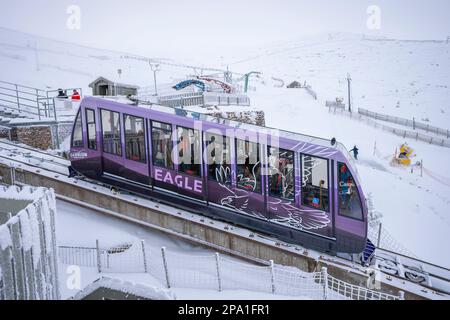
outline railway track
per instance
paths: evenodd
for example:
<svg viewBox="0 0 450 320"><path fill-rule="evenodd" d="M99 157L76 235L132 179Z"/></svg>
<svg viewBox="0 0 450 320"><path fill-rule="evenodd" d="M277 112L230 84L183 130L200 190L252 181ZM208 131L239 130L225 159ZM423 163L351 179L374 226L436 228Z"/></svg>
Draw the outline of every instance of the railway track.
<svg viewBox="0 0 450 320"><path fill-rule="evenodd" d="M398 283L420 285L422 293L439 292L445 294L442 296L450 295L450 269L442 267L380 248L377 248L376 253L371 266L367 268L360 265L359 262L351 257L335 256L329 256L323 253L314 252L315 256L324 261L354 269L357 272L367 273L368 269L375 270L379 270L388 281L396 279ZM14 163L20 168L24 165L34 168L38 172L42 170L52 174L55 178L68 176L68 168L70 161L59 156L50 154L44 151L38 150L6 141L0 139L0 157ZM250 232L250 236L253 240L258 239L271 242L279 247L285 248L291 251L299 251L311 255L310 251L301 247L287 243L282 242L274 238L256 233L257 232ZM241 258L263 264L263 260L244 255L237 252L228 252ZM93 190L104 187L103 184L88 180L81 179L83 183L92 185ZM221 249L214 245L205 243L205 240L188 238L189 241L197 241L200 245L208 246L215 249ZM130 194L137 202L139 198L145 199L145 197ZM77 179L70 179L77 183ZM141 223L138 220L133 222ZM205 220L200 217L200 221ZM65 200L69 200L66 196ZM222 251L226 252L222 247Z"/></svg>
<svg viewBox="0 0 450 320"><path fill-rule="evenodd" d="M421 284L427 288L438 288L444 292L450 294L450 269L443 267L415 258L410 257L397 253L381 248L377 248L375 254L374 264L376 268L386 273L401 279L406 279L415 283Z"/></svg>

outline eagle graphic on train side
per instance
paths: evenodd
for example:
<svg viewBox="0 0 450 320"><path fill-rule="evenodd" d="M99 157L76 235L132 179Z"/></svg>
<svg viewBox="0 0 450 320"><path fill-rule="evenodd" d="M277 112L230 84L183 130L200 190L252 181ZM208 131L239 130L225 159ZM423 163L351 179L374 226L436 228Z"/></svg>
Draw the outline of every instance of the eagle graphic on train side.
<svg viewBox="0 0 450 320"><path fill-rule="evenodd" d="M268 206L272 211L278 212L274 215L278 218L271 219L271 221L284 224L300 229L307 230L311 230L325 228L331 222L328 216L325 212L317 210L311 209L301 209L292 205L292 202L279 199L275 201L269 201Z"/></svg>
<svg viewBox="0 0 450 320"><path fill-rule="evenodd" d="M310 209L301 209L294 206L291 201L288 201L279 199L275 201L269 201L268 206L272 211L276 212L276 218L270 220L272 221L300 229L309 230L325 228L330 222L328 215L322 211ZM222 188L227 191L226 196L221 199L220 203L221 205L238 211L244 214L249 214L261 218L266 219L267 217L260 213L252 210L251 212L247 211L249 199L249 195L248 191L239 189L233 190L230 187L232 172L229 167L220 166L220 167L216 169L216 178ZM256 180L254 171L252 172L253 178Z"/></svg>

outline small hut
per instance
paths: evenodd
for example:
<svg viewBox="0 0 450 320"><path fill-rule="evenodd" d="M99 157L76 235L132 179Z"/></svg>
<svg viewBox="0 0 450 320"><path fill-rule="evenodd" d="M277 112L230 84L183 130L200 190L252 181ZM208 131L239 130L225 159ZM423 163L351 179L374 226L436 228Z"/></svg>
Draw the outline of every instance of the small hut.
<svg viewBox="0 0 450 320"><path fill-rule="evenodd" d="M110 80L103 77L100 77L88 85L92 90L92 94L95 96L116 96L120 95L125 96L130 94L132 95L136 95L139 88L138 86L134 85L127 84L115 82Z"/></svg>

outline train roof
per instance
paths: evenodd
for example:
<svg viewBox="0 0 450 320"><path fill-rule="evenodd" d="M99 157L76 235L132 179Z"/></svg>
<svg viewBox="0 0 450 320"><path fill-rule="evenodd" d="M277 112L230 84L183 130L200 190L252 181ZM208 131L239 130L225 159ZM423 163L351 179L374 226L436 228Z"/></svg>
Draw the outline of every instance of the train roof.
<svg viewBox="0 0 450 320"><path fill-rule="evenodd" d="M206 109L191 107L184 107L180 109L186 111L182 113L179 112L180 108L170 107L144 101L133 101L125 97L92 97L100 99L112 101L136 107L139 107L165 113L169 115L180 116L191 119L211 122L239 129L243 129L271 135L277 135L281 138L296 140L304 142L329 148L332 147L331 140L333 139L327 139L280 129L241 122L219 116L222 111L220 110L216 110L218 114L217 116L213 116L202 113ZM358 180L361 181L353 158L346 147L341 142L337 141L334 146L352 165L353 170L358 177Z"/></svg>

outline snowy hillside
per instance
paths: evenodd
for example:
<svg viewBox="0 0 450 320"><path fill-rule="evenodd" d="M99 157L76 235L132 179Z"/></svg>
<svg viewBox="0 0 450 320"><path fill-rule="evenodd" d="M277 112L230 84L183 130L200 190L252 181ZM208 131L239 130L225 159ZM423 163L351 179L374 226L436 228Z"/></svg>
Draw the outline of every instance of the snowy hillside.
<svg viewBox="0 0 450 320"><path fill-rule="evenodd" d="M255 70L263 73L258 79L254 76L250 79L252 105L265 111L268 126L329 138L335 137L350 149L356 144L360 150L359 171L366 196L372 194L375 210L382 214L383 225L396 240L421 258L450 268L450 257L443 249L450 241L450 169L450 149L411 140L407 141L417 155L414 161L422 160L427 171L422 178L417 170L412 174L407 170L390 166L391 155L405 140L344 116L329 114L324 101L347 96L346 72L352 75L352 92L354 106L425 122L450 129L450 44L435 42L376 41L364 39L360 36L343 34L302 39L245 52L221 53L213 56L179 57L176 52L170 57L158 58L162 65L157 82L166 83L200 71L202 65L230 70L241 74ZM122 69L120 82L136 84L145 87L153 85L153 76L147 61L128 54L84 47L40 38L0 28L0 79L41 88L81 87L89 94L88 84L100 75L116 79L118 69ZM316 101L302 89L285 89L292 80L306 81L319 96ZM285 88L277 88L280 82L272 78L284 80ZM197 65L195 69L182 65ZM375 141L377 148L374 154Z"/></svg>
<svg viewBox="0 0 450 320"><path fill-rule="evenodd" d="M76 45L65 42L56 41L6 29L0 27L0 67L1 71L0 80L27 85L38 88L55 90L61 87L80 87L87 93L92 92L87 85L100 76L122 83L134 84L142 87L153 86L153 75L147 58L129 53L103 50ZM158 82L167 83L179 78L183 78L188 74L194 73L193 69L177 66L180 63L171 59L164 59L153 56L154 61L163 65L164 72L158 73ZM118 75L118 69L121 69L121 76Z"/></svg>
<svg viewBox="0 0 450 320"><path fill-rule="evenodd" d="M450 241L448 233L450 226L450 149L402 138L371 127L363 123L343 116L330 114L324 102L342 96L347 104L347 88L346 73L350 72L352 79L352 101L354 110L359 107L383 113L426 122L450 130L450 44L439 42L369 40L357 35L332 35L272 46L247 57L234 57L229 64L232 70L256 70L264 73L262 79L253 79L257 84L257 91L249 93L253 104L261 107L266 113L268 126L305 133L326 138L336 137L350 149L356 144L360 150L358 167L366 195L372 193L375 210L383 215L382 224L398 243L409 249L419 257L449 267L450 256L442 252L442 246ZM417 170L412 174L405 168L394 168L389 164L396 149L405 141L416 151L414 161L423 160L424 166L428 171L422 178ZM295 80L309 84L319 97L316 101L302 89L275 88L278 83L274 79L283 79L286 85Z"/></svg>
<svg viewBox="0 0 450 320"><path fill-rule="evenodd" d="M266 79L273 77L283 79L287 84L293 80L306 81L317 92L320 101L333 100L337 97L347 98L347 72L352 76L353 104L357 107L365 108L375 111L410 118L414 116L419 120L428 119L432 125L447 127L450 122L450 54L450 43L442 42L408 41L392 41L381 38L365 38L360 35L337 34L327 36L311 38L276 45L255 51L247 57L235 56L225 61L230 69L245 72L252 70L263 72Z"/></svg>

